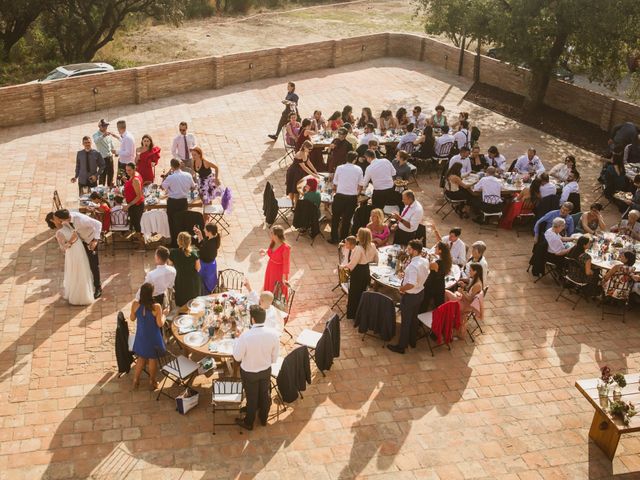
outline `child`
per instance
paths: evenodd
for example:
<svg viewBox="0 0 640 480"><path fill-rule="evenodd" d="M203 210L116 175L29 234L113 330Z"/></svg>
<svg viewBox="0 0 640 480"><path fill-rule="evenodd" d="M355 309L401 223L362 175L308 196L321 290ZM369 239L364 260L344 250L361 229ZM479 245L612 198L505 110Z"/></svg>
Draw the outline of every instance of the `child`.
<svg viewBox="0 0 640 480"><path fill-rule="evenodd" d="M96 215L97 219L102 222L102 232L107 232L110 230L111 220L111 214L110 216L111 209L107 201L97 192L93 192L90 196L90 199L96 206L92 208L97 211L98 215Z"/></svg>

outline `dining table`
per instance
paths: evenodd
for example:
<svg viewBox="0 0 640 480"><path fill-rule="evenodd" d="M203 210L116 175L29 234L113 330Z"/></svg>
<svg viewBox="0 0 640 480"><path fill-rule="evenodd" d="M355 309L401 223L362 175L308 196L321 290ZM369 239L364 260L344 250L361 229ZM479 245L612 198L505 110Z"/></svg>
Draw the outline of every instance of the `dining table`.
<svg viewBox="0 0 640 480"><path fill-rule="evenodd" d="M396 263L398 256L402 250L401 245L387 245L378 249L378 265L370 265L370 269L371 277L377 284L397 290L399 289L402 283L402 278L396 272ZM449 288L459 281L462 275L462 271L458 265L453 264L450 271L445 277L445 288ZM434 249L423 248L422 252L422 256L429 259L434 259L435 255Z"/></svg>
<svg viewBox="0 0 640 480"><path fill-rule="evenodd" d="M618 260L620 252L627 250L632 250L636 252L637 261L634 265L636 271L640 271L640 242L628 236L610 232L603 232L595 235L591 248L586 252L590 255L592 266L604 270L608 270L615 266L623 263ZM575 234L571 236L576 239L582 234Z"/></svg>
<svg viewBox="0 0 640 480"><path fill-rule="evenodd" d="M91 201L90 194L97 191L112 207L114 204L114 199L116 195L122 195L121 189L117 187L111 188L99 186L100 187L93 187L90 192L84 193L79 196L79 211L82 213L88 213L100 206ZM145 206L145 210L163 209L167 209L167 202L168 196L157 184L144 187ZM187 199L190 208L202 208L203 204L198 192L195 189ZM122 205L126 205L125 201Z"/></svg>
<svg viewBox="0 0 640 480"><path fill-rule="evenodd" d="M375 137L381 146L394 146L398 144L403 134L403 131L389 130L382 134L379 130L375 130ZM329 146L337 136L337 131L324 130L311 137L311 141L313 144L313 148L319 148L323 149ZM364 134L364 132L354 128L353 133L358 139Z"/></svg>
<svg viewBox="0 0 640 480"><path fill-rule="evenodd" d="M523 189L531 187L531 181L528 177L526 181L521 174L507 172L497 177L501 184L501 196L513 196L520 193ZM471 189L480 179L484 177L484 172L472 172L462 176L462 183ZM562 191L563 184L558 182L554 179L550 179L550 182L555 185L557 191Z"/></svg>

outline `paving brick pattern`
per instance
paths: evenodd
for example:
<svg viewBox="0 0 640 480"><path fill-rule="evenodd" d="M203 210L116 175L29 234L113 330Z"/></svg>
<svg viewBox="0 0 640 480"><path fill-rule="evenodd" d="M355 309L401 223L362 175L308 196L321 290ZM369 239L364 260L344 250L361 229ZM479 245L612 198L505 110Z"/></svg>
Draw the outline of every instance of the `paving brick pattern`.
<svg viewBox="0 0 640 480"><path fill-rule="evenodd" d="M88 308L70 307L60 298L64 261L43 221L57 187L66 206L76 207L76 187L68 183L82 135L93 133L99 118L126 119L137 138L147 132L167 152L179 121L187 119L209 158L219 164L223 182L233 189L235 198L231 234L224 237L218 265L244 270L255 285L260 286L266 261L257 254L268 242L261 214L261 192L267 179L284 193L284 170L277 167L282 145L264 141L279 117L285 79L261 81L221 90L194 93L112 111L104 111L0 131L0 154L5 166L0 182L0 403L0 479L67 478L131 479L322 478L459 479L521 479L640 478L640 436L623 437L613 464L587 439L592 410L573 387L575 379L596 376L599 364L636 372L640 366L638 316L630 316L626 324L613 317L602 320L594 304L582 304L572 313L564 302L555 303L556 288L547 280L534 285L526 271L532 237L511 232L479 233L477 225L450 217L444 223L432 214L441 202L435 179L421 175L418 197L440 231L461 223L464 241L486 240L491 271L483 334L473 344L467 339L455 342L451 351L440 349L432 359L425 344L403 356L390 353L375 338L362 341L346 320L342 324L342 354L326 377L316 374L304 397L277 420L248 434L226 426L212 437L206 385L201 385L202 404L186 416L176 414L173 403L144 391L130 392L130 377L117 378L114 351L115 315L120 310L127 312L134 292L153 262L151 254L122 252L101 257L105 296ZM498 145L510 160L533 144L549 168L569 152L579 158L583 192L593 183L597 170L596 156L462 100L470 83L428 65L390 58L341 68L296 76L304 114L320 107L327 115L346 104L372 107L375 112L387 107L444 104L451 113L466 109L482 131L481 145ZM294 335L306 326L320 328L334 299L336 249L321 240L313 244L287 233L292 246L292 281L299 288L290 328ZM594 197L590 191L583 195L583 205ZM167 166L169 155L164 154L160 166Z"/></svg>

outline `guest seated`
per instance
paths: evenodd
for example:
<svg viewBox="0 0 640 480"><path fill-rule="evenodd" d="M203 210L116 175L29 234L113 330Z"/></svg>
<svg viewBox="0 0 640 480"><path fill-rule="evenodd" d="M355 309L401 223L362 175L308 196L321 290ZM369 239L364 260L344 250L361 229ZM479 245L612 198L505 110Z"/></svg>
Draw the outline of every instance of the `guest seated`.
<svg viewBox="0 0 640 480"><path fill-rule="evenodd" d="M539 174L544 173L545 169L534 148L530 147L525 155L520 156L517 160L515 165L514 170L522 174Z"/></svg>
<svg viewBox="0 0 640 480"><path fill-rule="evenodd" d="M577 173L576 164L576 160L574 156L568 155L564 160L564 162L556 165L549 171L549 175L553 178L560 182L565 182L571 172Z"/></svg>
<svg viewBox="0 0 640 480"><path fill-rule="evenodd" d="M620 221L618 226L611 228L611 231L623 235L627 235L631 237L636 240L640 240L640 211L636 210L631 210L628 215L628 218Z"/></svg>
<svg viewBox="0 0 640 480"><path fill-rule="evenodd" d="M602 281L603 290L606 297L625 299L624 292L620 287L622 286L614 284L611 280L616 274L623 273L628 275L631 277L635 270L636 255L635 252L626 250L619 253L618 260L623 264L616 264L608 271L605 274Z"/></svg>
<svg viewBox="0 0 640 480"><path fill-rule="evenodd" d="M320 209L321 201L321 194L318 190L317 192L318 182L316 178L307 178L306 183L303 189L304 192L303 197L304 200L308 200Z"/></svg>
<svg viewBox="0 0 640 480"><path fill-rule="evenodd" d="M480 148L477 144L471 148L470 158L469 156L471 167L472 172L477 172L484 171L489 165L489 163L483 154L480 153Z"/></svg>
<svg viewBox="0 0 640 480"><path fill-rule="evenodd" d="M560 203L564 203L564 202L568 201L569 197L571 193L575 193L579 194L579 187L577 173L571 172L567 177L565 185L563 187L562 192L560 198Z"/></svg>
<svg viewBox="0 0 640 480"><path fill-rule="evenodd" d="M448 244L442 241L439 241L434 247L434 252L436 256L435 260L430 261L429 269L430 271L424 286L424 296L420 311L423 312L435 309L444 303L445 295L445 277L450 273L452 265L452 260Z"/></svg>
<svg viewBox="0 0 640 480"><path fill-rule="evenodd" d="M292 202L296 203L298 195L298 184L306 175L313 175L319 178L318 173L310 160L310 153L313 148L313 144L309 141L305 141L302 145L300 150L294 155L293 163L288 168L286 174L286 192Z"/></svg>
<svg viewBox="0 0 640 480"><path fill-rule="evenodd" d="M490 146L487 152L487 161L490 166L494 166L500 171L506 171L506 161L505 157L501 154L496 146Z"/></svg>
<svg viewBox="0 0 640 480"><path fill-rule="evenodd" d="M448 168L450 169L456 163L460 163L462 166L461 172L463 176L468 175L472 171L471 167L471 163L469 158L470 154L470 149L464 145L460 150L459 154L453 156L449 161Z"/></svg>
<svg viewBox="0 0 640 480"><path fill-rule="evenodd" d="M464 243L460 238L462 228L456 227L450 230L448 238L444 242L447 246L454 264L461 266L466 265L466 247ZM443 241L436 229L436 237L439 242Z"/></svg>
<svg viewBox="0 0 640 480"><path fill-rule="evenodd" d="M266 311L264 327L276 330L281 337L284 330L286 312L284 312L273 305L274 297L273 293L268 291L264 291L259 294L252 289L248 279L245 279L244 286L248 292L247 298L250 304L257 304Z"/></svg>
<svg viewBox="0 0 640 480"><path fill-rule="evenodd" d="M352 106L348 105L346 105L343 109L341 114L341 118L343 123L349 123L353 125L356 124L356 120L353 114L353 110Z"/></svg>
<svg viewBox="0 0 640 480"><path fill-rule="evenodd" d="M549 176L545 171L539 175L540 181L540 195L542 199L550 195L556 195L557 191L556 185L550 182Z"/></svg>
<svg viewBox="0 0 640 480"><path fill-rule="evenodd" d="M452 123L448 124L451 130L456 132L459 128L462 122L464 121L468 122L468 125L470 125L469 118L469 113L467 112L460 112L456 120Z"/></svg>
<svg viewBox="0 0 640 480"><path fill-rule="evenodd" d="M469 202L471 199L470 187L465 184L462 179L462 175L461 171L462 167L462 163L454 163L454 165L449 169L445 175L445 195L452 200L464 200ZM468 218L469 206L465 204L462 206L456 205L455 210L460 216Z"/></svg>
<svg viewBox="0 0 640 480"><path fill-rule="evenodd" d="M414 143L418 137L414 130L414 123L409 123L406 127L406 133L401 137L397 149L405 151L412 153L414 148Z"/></svg>
<svg viewBox="0 0 640 480"><path fill-rule="evenodd" d="M409 180L411 173L411 169L408 163L409 155L406 151L398 150L396 154L396 158L392 162L396 172L394 179Z"/></svg>
<svg viewBox="0 0 640 480"><path fill-rule="evenodd" d="M535 241L537 243L541 228L544 224L546 230L554 219L558 218L562 218L566 227L566 236L571 236L575 231L573 220L571 213L573 210L573 204L570 202L564 202L559 210L554 210L550 211L538 220L534 226L534 235Z"/></svg>
<svg viewBox="0 0 640 480"><path fill-rule="evenodd" d="M353 128L351 124L350 123L346 123L342 126L347 130L346 139L346 140L350 142L352 146L353 150L354 150L358 147L358 143L359 143L358 139L353 132Z"/></svg>
<svg viewBox="0 0 640 480"><path fill-rule="evenodd" d="M613 199L613 195L617 192L627 190L627 183L626 170L622 156L622 152L614 151L611 164L607 166L604 173L605 187L604 191L606 198ZM619 207L622 212L627 206L622 205Z"/></svg>
<svg viewBox="0 0 640 480"><path fill-rule="evenodd" d="M378 124L380 129L380 131L383 135L387 130L394 129L398 129L398 124L391 110L383 110L380 115Z"/></svg>
<svg viewBox="0 0 640 480"><path fill-rule="evenodd" d="M329 130L335 131L336 130L343 126L344 123L341 117L341 112L339 111L335 111L328 119L327 121Z"/></svg>
<svg viewBox="0 0 640 480"><path fill-rule="evenodd" d="M599 203L593 203L590 207L589 211L582 214L580 220L582 232L586 234L595 234L598 232L602 232L606 230L606 226L601 213L603 206Z"/></svg>
<svg viewBox="0 0 640 480"><path fill-rule="evenodd" d="M540 199L540 195L539 191L540 187L540 178L535 178L531 183L529 187L525 187L507 206L500 221L499 226L506 229L511 229L513 225L514 220L520 215L532 213L535 211L535 207ZM530 203L525 203L526 201L530 201Z"/></svg>
<svg viewBox="0 0 640 480"><path fill-rule="evenodd" d="M373 117L371 109L368 107L364 107L362 110L361 116L357 123L357 128L364 128L367 124L371 123L374 127L374 129L377 128L377 120Z"/></svg>
<svg viewBox="0 0 640 480"><path fill-rule="evenodd" d="M427 119L426 115L422 111L421 106L414 106L412 113L409 117L409 122L414 124L415 128L422 130L426 125Z"/></svg>
<svg viewBox="0 0 640 480"><path fill-rule="evenodd" d="M92 192L89 197L92 202L97 206L93 209L99 211L99 216L98 220L102 221L102 232L107 232L110 230L111 220L111 208L107 200L106 200L97 192Z"/></svg>
<svg viewBox="0 0 640 480"><path fill-rule="evenodd" d="M436 113L431 117L430 121L430 125L436 128L441 128L447 125L447 119L444 114L445 110L445 107L441 105L437 105L435 108Z"/></svg>
<svg viewBox="0 0 640 480"><path fill-rule="evenodd" d="M114 204L111 208L110 217L110 228L116 230L127 228L129 227L128 219L127 215L122 214L123 210L124 197L120 195L116 195L114 198Z"/></svg>
<svg viewBox="0 0 640 480"><path fill-rule="evenodd" d="M416 157L425 159L432 158L435 154L435 139L433 133L433 127L429 126L426 126L423 131L422 135L421 135L413 142L417 149L413 154Z"/></svg>
<svg viewBox="0 0 640 480"><path fill-rule="evenodd" d="M422 205L416 200L415 195L412 190L405 190L402 194L402 201L405 207L400 214L394 212L393 217L398 223L392 226L391 230L395 232L394 240L394 244L407 245L410 240L416 238L417 230L422 220L424 213Z"/></svg>
<svg viewBox="0 0 640 480"><path fill-rule="evenodd" d="M454 141L459 151L464 147L470 147L470 140L469 125L468 121L464 120L459 123L458 131L454 135Z"/></svg>
<svg viewBox="0 0 640 480"><path fill-rule="evenodd" d="M354 149L353 146L347 138L348 130L342 126L338 131L338 136L331 143L328 148L329 151L327 165L327 169L329 173L334 173L337 167L347 162L347 154Z"/></svg>
<svg viewBox="0 0 640 480"><path fill-rule="evenodd" d="M572 247L566 248L564 242L572 241L571 237L564 237L560 235L566 228L565 218L558 217L553 219L551 228L547 229L544 235L547 242L547 260L559 266L564 265L564 258L570 251Z"/></svg>
<svg viewBox="0 0 640 480"><path fill-rule="evenodd" d="M315 110L312 118L311 119L311 128L314 133L318 133L322 130L327 129L327 121L323 118L321 110Z"/></svg>
<svg viewBox="0 0 640 480"><path fill-rule="evenodd" d="M457 332L458 337L462 338L466 330L466 323L467 314L474 311L480 316L482 312L482 301L475 298L483 292L483 277L484 275L482 265L478 263L472 263L469 268L469 278L465 281L459 281L457 290L453 292L447 290L444 292L445 296L445 301L450 301L459 302L460 306L460 313L461 319L460 326Z"/></svg>
<svg viewBox="0 0 640 480"><path fill-rule="evenodd" d="M305 141L310 141L314 134L314 133L311 127L311 120L307 118L303 119L295 144L294 148L296 152L300 150L302 145Z"/></svg>
<svg viewBox="0 0 640 480"><path fill-rule="evenodd" d="M574 245L568 253L566 257L576 260L581 267L581 272L572 272L574 276L571 277L575 282L588 284L584 288L584 293L589 297L594 297L598 295L600 291L600 281L599 270L593 269L591 256L587 252L591 247L593 240L589 235L584 235L577 239L575 247Z"/></svg>
<svg viewBox="0 0 640 480"><path fill-rule="evenodd" d="M360 136L359 141L359 145L366 145L368 144L370 140L377 140L377 138L374 131L375 129L374 125L371 123L369 123L365 125L364 129L364 133Z"/></svg>
<svg viewBox="0 0 640 480"><path fill-rule="evenodd" d="M289 116L289 121L285 127L285 142L288 146L295 147L298 136L301 126L297 119L297 113L291 113Z"/></svg>
<svg viewBox="0 0 640 480"><path fill-rule="evenodd" d="M464 266L463 272L463 278L462 280L468 282L471 277L470 266L475 263L482 265L482 280L483 286L487 286L487 279L489 271L488 264L484 255L486 251L486 244L482 241L475 241L471 247L471 257Z"/></svg>
<svg viewBox="0 0 640 480"><path fill-rule="evenodd" d="M473 203L476 210L489 213L496 213L502 211L503 204L501 197L502 183L495 176L495 167L488 167L485 176L478 181L473 187L473 192L481 192L481 197L479 198L475 196L473 198ZM483 221L480 217L477 221Z"/></svg>
<svg viewBox="0 0 640 480"><path fill-rule="evenodd" d="M454 143L454 136L449 133L449 127L445 124L441 129L442 135L436 139L435 144L434 151L435 149L435 155L442 158L445 154L444 146L451 143Z"/></svg>
<svg viewBox="0 0 640 480"><path fill-rule="evenodd" d="M371 231L372 243L378 248L379 248L388 244L390 234L390 230L388 226L384 221L384 212L380 209L377 208L372 210L370 217L370 222L366 227Z"/></svg>
<svg viewBox="0 0 640 480"><path fill-rule="evenodd" d="M402 107L401 107L396 111L396 115L395 115L398 127L398 128L405 129L409 122L409 118L408 117L406 108Z"/></svg>

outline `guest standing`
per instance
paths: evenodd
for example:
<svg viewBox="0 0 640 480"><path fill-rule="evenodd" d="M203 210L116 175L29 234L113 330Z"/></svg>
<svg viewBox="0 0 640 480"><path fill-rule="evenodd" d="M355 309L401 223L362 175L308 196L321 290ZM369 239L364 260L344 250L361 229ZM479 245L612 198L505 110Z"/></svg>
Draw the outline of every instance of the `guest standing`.
<svg viewBox="0 0 640 480"><path fill-rule="evenodd" d="M252 430L256 415L258 413L261 424L266 427L271 402L270 391L271 365L277 361L279 354L279 336L276 330L264 326L266 311L258 305L252 305L249 310L252 325L250 329L242 333L234 345L233 353L234 359L240 363L240 371L242 382L246 397L246 413L244 418L235 418L236 424L248 430Z"/></svg>
<svg viewBox="0 0 640 480"><path fill-rule="evenodd" d="M146 134L142 136L141 145L136 151L136 169L142 177L143 185L145 185L153 183L155 178L155 167L158 163L160 158L160 147L154 145L153 141L150 135Z"/></svg>
<svg viewBox="0 0 640 480"><path fill-rule="evenodd" d="M318 148L313 148L313 144L311 140L314 134L311 125L311 119L303 119L300 131L296 140L295 151L298 152L303 146L303 144L308 143L312 146L309 152L309 159L316 171L326 171L326 167L323 156L322 149Z"/></svg>
<svg viewBox="0 0 640 480"><path fill-rule="evenodd" d="M417 317L420 311L420 307L424 296L424 286L429 273L427 260L421 257L422 246L422 242L418 240L411 240L406 250L411 258L411 260L405 270L399 292L401 296L400 308L401 316L401 330L398 344L394 345L388 344L387 348L393 352L403 354L408 346L415 348L417 340L418 321Z"/></svg>
<svg viewBox="0 0 640 480"><path fill-rule="evenodd" d="M205 158L200 147L195 147L191 150L193 162L193 170L197 173L198 181L198 188L200 196L204 203L208 201L212 200L211 196L204 193L215 186L220 185L219 170L218 166Z"/></svg>
<svg viewBox="0 0 640 480"><path fill-rule="evenodd" d="M368 163L362 185L365 190L370 181L373 185L372 204L374 208L384 209L385 205L393 205L397 204L397 200L393 178L396 173L395 169L389 160L382 158L376 158L376 153L372 150L367 150L364 154L365 158Z"/></svg>
<svg viewBox="0 0 640 480"><path fill-rule="evenodd" d="M376 246L372 243L372 239L370 230L366 228L360 228L357 233L358 244L352 252L350 261L348 263L341 265L341 268L348 268L351 272L347 308L347 319L354 319L357 311L361 296L366 290L370 280L370 274L369 263L378 263L378 252Z"/></svg>
<svg viewBox="0 0 640 480"><path fill-rule="evenodd" d="M342 127L343 128L338 129L338 137L334 139L328 148L329 151L327 165L327 171L330 173L334 173L339 166L345 164L347 161L347 154L353 150L353 147L350 141L346 139L348 133L347 129Z"/></svg>
<svg viewBox="0 0 640 480"><path fill-rule="evenodd" d="M111 187L113 186L114 172L114 167L113 156L116 152L113 140L115 135L108 131L109 123L102 118L98 124L98 131L93 134L93 140L96 148L103 158L105 163L105 167L101 173L99 180L99 183Z"/></svg>
<svg viewBox="0 0 640 480"><path fill-rule="evenodd" d="M137 234L141 234L141 226L140 222L144 211L144 201L143 180L141 175L136 170L135 163L129 163L126 167L126 172L128 179L125 183L123 191L124 197L127 204L124 206L124 210L128 212L130 224Z"/></svg>
<svg viewBox="0 0 640 480"><path fill-rule="evenodd" d="M294 155L293 162L287 169L285 180L286 180L286 193L294 204L296 202L298 195L298 184L305 176L310 175L318 176L318 172L312 164L310 160L310 153L313 148L312 142L306 141L302 144L302 148Z"/></svg>
<svg viewBox="0 0 640 480"><path fill-rule="evenodd" d="M290 245L286 243L282 226L273 226L270 233L271 241L267 250L261 249L260 255L269 257L264 279L263 290L275 292L275 283L279 281L282 285L282 290L285 297L288 295L286 286L284 284L288 279L290 268L290 255L291 249Z"/></svg>
<svg viewBox="0 0 640 480"><path fill-rule="evenodd" d="M200 261L196 252L192 250L191 241L191 236L186 232L179 232L177 239L178 248L172 249L170 253L170 260L176 269L175 290L175 302L178 307L181 307L194 298L200 295L201 289L201 282L199 274L201 267Z"/></svg>
<svg viewBox="0 0 640 480"><path fill-rule="evenodd" d="M416 237L418 228L422 220L424 214L424 210L421 204L416 200L415 195L412 190L405 190L402 194L402 202L404 207L401 214L393 213L393 218L398 221L395 230L394 243L402 245L407 245L409 241Z"/></svg>
<svg viewBox="0 0 640 480"><path fill-rule="evenodd" d="M79 189L79 194L83 194L83 188L97 187L98 180L105 166L103 158L97 150L91 148L91 138L87 136L82 138L83 149L77 152L76 158L75 175L71 180L72 184L77 181Z"/></svg>
<svg viewBox="0 0 640 480"><path fill-rule="evenodd" d="M188 126L187 122L183 121L179 125L179 134L174 139L172 143L171 153L173 158L181 161L185 169L192 169L192 165L191 150L198 145L195 135L188 133Z"/></svg>
<svg viewBox="0 0 640 480"><path fill-rule="evenodd" d="M202 280L202 288L203 294L207 295L213 292L217 285L217 265L216 260L218 251L220 247L221 241L217 226L214 224L210 223L205 226L204 236L202 231L196 226L194 226L194 231L198 239L198 252L201 266L199 273Z"/></svg>
<svg viewBox="0 0 640 480"><path fill-rule="evenodd" d="M166 349L162 335L163 318L161 304L154 301L153 292L154 288L151 283L144 283L140 289L139 300L134 300L131 308L130 321L137 321L137 325L133 347L133 351L137 356L134 374L133 389L139 387L140 377L148 361L149 367L149 380L151 390L155 390L157 386L156 376L158 368L157 356L158 352L163 353Z"/></svg>
<svg viewBox="0 0 640 480"><path fill-rule="evenodd" d="M429 264L429 274L424 285L424 295L421 307L420 312L424 312L438 307L444 303L445 293L445 277L451 271L452 265L452 260L449 248L445 242L439 241L435 247L436 259Z"/></svg>
<svg viewBox="0 0 640 480"><path fill-rule="evenodd" d="M162 188L168 193L167 206L167 212L171 236L171 245L175 246L178 233L180 228L179 221L179 214L184 211L188 210L188 197L192 189L196 186L194 181L192 175L181 170L181 162L177 159L172 159L170 163L171 167L171 171L163 181Z"/></svg>
<svg viewBox="0 0 640 480"><path fill-rule="evenodd" d="M286 124L285 129L284 137L285 143L289 146L294 147L296 146L296 142L300 132L301 126L297 119L297 113L290 113L289 116L289 122Z"/></svg>
<svg viewBox="0 0 640 480"><path fill-rule="evenodd" d="M343 165L338 166L333 177L333 181L336 191L334 196L332 205L331 236L329 243L336 244L348 236L352 218L357 205L357 200L363 178L363 173L361 168L355 165L357 158L357 153L351 150L347 155L347 162Z"/></svg>
<svg viewBox="0 0 640 480"><path fill-rule="evenodd" d="M168 264L170 256L170 250L163 246L161 246L156 249L154 257L156 267L146 274L144 282L153 285L153 301L163 306L167 289L174 288L176 276L176 269ZM138 301L140 292L137 293L136 299Z"/></svg>
<svg viewBox="0 0 640 480"><path fill-rule="evenodd" d="M278 137L283 127L287 122L290 114L295 113L297 117L297 105L299 101L299 96L295 92L296 87L294 82L288 82L287 87L287 93L284 100L281 102L286 106L282 113L277 128L276 133L272 135L268 135L268 137L275 141Z"/></svg>
<svg viewBox="0 0 640 480"><path fill-rule="evenodd" d="M126 123L123 119L117 122L117 129L119 133L120 147L117 154L118 158L118 170L117 175L119 179L125 175L126 169L126 165L129 163L134 163L135 159L135 141L134 137L127 129Z"/></svg>

